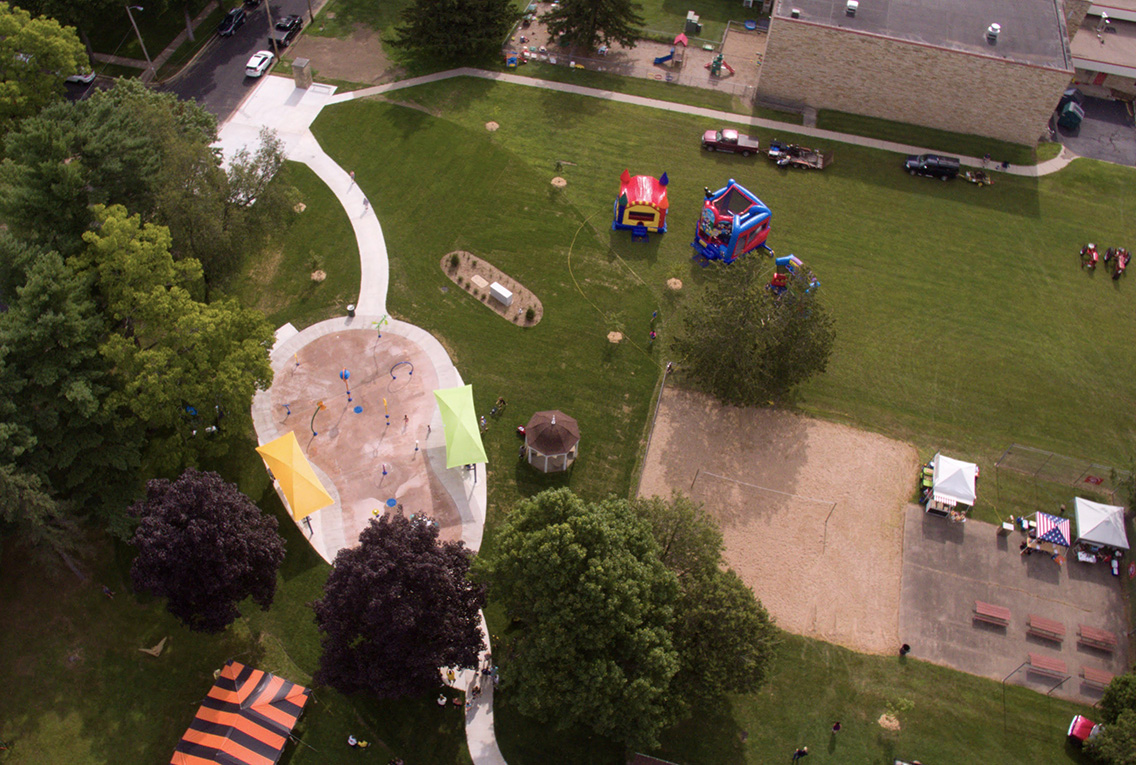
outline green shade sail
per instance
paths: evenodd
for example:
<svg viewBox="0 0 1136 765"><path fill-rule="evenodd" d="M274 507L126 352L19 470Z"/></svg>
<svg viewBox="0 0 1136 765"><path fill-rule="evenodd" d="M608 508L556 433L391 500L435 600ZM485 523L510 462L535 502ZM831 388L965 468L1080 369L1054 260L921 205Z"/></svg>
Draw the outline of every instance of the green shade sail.
<svg viewBox="0 0 1136 765"><path fill-rule="evenodd" d="M468 464L485 463L487 459L481 438L472 393L472 384L453 388L433 391L442 416L446 447L446 468L452 468Z"/></svg>

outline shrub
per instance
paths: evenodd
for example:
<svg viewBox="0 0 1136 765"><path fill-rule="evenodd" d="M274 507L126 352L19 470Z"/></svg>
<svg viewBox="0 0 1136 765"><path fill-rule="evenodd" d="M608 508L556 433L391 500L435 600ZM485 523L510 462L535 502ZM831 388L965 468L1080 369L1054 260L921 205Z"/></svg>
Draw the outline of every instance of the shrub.
<svg viewBox="0 0 1136 765"><path fill-rule="evenodd" d="M530 306L526 311L525 314L526 321L530 323L534 320L535 316L535 312L534 308Z"/></svg>
<svg viewBox="0 0 1136 765"><path fill-rule="evenodd" d="M458 253L452 253L450 260L450 266L451 270L456 270L460 264L460 259Z"/></svg>

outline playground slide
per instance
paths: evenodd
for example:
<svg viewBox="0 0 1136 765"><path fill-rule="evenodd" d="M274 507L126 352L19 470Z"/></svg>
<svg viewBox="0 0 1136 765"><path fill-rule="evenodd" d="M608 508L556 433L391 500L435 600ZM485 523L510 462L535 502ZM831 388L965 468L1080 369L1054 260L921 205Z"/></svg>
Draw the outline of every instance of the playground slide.
<svg viewBox="0 0 1136 765"><path fill-rule="evenodd" d="M735 72L735 71L727 62L723 61L722 66L727 69L730 73L731 75L736 73Z"/></svg>
<svg viewBox="0 0 1136 765"><path fill-rule="evenodd" d="M672 48L669 54L661 57L657 57L653 60L655 65L660 65L672 60L674 56L674 48Z"/></svg>

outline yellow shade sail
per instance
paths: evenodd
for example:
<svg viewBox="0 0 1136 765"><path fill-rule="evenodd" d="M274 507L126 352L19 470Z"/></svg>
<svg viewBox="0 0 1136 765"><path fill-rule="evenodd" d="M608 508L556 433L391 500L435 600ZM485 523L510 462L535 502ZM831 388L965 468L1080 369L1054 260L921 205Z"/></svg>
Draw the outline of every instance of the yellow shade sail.
<svg viewBox="0 0 1136 765"><path fill-rule="evenodd" d="M283 436L256 448L278 482L285 496L294 519L298 521L318 510L334 503L332 497L328 494L302 451L294 433L291 431Z"/></svg>

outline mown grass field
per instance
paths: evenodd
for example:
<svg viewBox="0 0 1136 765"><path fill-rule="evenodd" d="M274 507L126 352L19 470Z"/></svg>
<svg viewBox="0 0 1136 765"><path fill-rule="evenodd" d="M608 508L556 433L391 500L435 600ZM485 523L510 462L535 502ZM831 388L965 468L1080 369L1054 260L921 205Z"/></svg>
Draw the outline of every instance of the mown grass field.
<svg viewBox="0 0 1136 765"><path fill-rule="evenodd" d="M515 498L564 482L588 497L628 493L675 314L707 278L688 248L704 186L718 187L734 176L774 209L772 244L779 254L796 253L816 272L837 321L838 346L827 373L800 391L799 410L865 427L989 466L1011 440L1118 465L1131 455L1134 351L1124 329L1133 309L1132 285L1079 270L1076 253L1083 241L1124 245L1134 200L1131 170L1083 161L1041 180L1000 176L990 189L907 177L899 157L837 144L835 165L821 173L785 171L765 161L700 153L697 135L712 124L666 112L474 80L456 80L397 93L404 106L362 101L326 110L313 128L328 152L357 175L382 223L391 259L390 311L433 332L444 343L484 411L502 394L510 407L486 434L491 510L485 545ZM2 631L0 678L10 690L0 710L0 738L15 744L0 762L153 762L168 757L222 661L236 656L306 683L318 664L318 641L307 603L318 596L329 567L312 554L270 490L249 438L248 449L218 467L264 508L280 517L289 548L275 605L265 613L251 607L230 632L214 637L186 633L156 604L127 595L128 550L93 541L82 585L69 571L50 572L6 549L0 561L0 608L18 628ZM668 732L659 756L688 763L769 763L808 743L814 762L878 763L897 758L966 763L979 751L990 762L1079 762L1061 739L1074 705L1008 687L1004 712L1000 685L919 662L861 655L785 634L769 684ZM287 172L308 206L233 290L280 323L308 324L339 312L357 282L357 256L346 215L311 172L293 165ZM385 745L365 756L379 762L397 754L411 763L468 762L459 714L438 710L431 698L381 705L319 689L285 762L312 763L358 759L342 742L353 732ZM453 249L471 250L532 288L544 303L545 319L533 329L508 323L453 286L437 265ZM620 762L619 750L576 731L558 732L519 717L501 693L496 730L509 763ZM540 478L518 462L513 428L535 410L556 407L580 419L581 457L569 476ZM670 177L670 232L643 245L610 231L611 207L623 168ZM913 700L899 735L886 734L875 722L889 701ZM170 649L156 661L136 650L167 635ZM651 311L660 311L660 340L646 347ZM313 257L330 277L314 287L309 279ZM687 285L677 297L662 286L673 275ZM845 724L838 740L829 742L828 729L837 718ZM629 338L619 347L605 341L614 328ZM504 629L503 614L489 608L492 630ZM120 594L108 601L98 589L104 581ZM558 172L569 181L562 191L548 183Z"/></svg>

